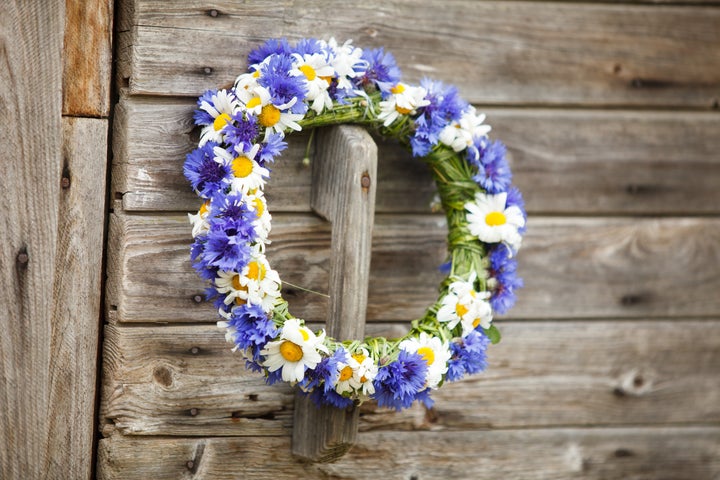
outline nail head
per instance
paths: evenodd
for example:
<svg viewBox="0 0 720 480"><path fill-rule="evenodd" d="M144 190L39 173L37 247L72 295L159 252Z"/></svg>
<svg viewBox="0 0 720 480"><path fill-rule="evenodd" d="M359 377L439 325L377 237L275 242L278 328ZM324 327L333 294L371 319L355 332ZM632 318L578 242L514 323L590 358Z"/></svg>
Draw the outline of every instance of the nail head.
<svg viewBox="0 0 720 480"><path fill-rule="evenodd" d="M25 264L28 263L29 259L28 253L22 252L17 255L17 262L21 264Z"/></svg>

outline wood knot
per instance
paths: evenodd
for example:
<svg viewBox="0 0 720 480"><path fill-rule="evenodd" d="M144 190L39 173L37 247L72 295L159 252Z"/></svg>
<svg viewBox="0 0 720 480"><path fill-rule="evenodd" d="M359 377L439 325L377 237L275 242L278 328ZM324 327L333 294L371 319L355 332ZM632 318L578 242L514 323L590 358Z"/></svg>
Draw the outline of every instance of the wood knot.
<svg viewBox="0 0 720 480"><path fill-rule="evenodd" d="M651 372L645 372L635 369L628 372L620 378L619 383L613 390L614 395L621 397L629 396L638 397L646 394L651 391L653 383L653 376Z"/></svg>
<svg viewBox="0 0 720 480"><path fill-rule="evenodd" d="M156 367L153 371L153 375L155 382L165 387L170 387L172 384L172 372L167 368L163 366L159 366L161 367Z"/></svg>

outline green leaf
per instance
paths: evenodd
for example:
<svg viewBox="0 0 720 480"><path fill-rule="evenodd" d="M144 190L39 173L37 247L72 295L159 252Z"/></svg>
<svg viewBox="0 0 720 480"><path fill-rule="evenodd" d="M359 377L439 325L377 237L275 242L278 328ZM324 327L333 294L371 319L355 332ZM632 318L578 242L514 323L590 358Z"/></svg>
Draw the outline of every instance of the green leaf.
<svg viewBox="0 0 720 480"><path fill-rule="evenodd" d="M500 342L501 338L501 334L499 330L495 325L490 325L492 326L488 329L484 329L484 331L486 335L490 340L492 344L496 344Z"/></svg>

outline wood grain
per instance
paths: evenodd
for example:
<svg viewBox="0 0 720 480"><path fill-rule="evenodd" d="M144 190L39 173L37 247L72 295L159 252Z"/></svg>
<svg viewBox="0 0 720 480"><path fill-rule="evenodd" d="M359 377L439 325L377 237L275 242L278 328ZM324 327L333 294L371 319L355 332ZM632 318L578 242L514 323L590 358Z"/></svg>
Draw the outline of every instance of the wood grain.
<svg viewBox="0 0 720 480"><path fill-rule="evenodd" d="M711 113L673 113L667 112L522 109L492 109L487 111L489 123L493 126L492 137L507 143L515 182L525 196L530 213L587 214L720 214L720 155L719 116ZM197 143L191 119L194 102L186 100L132 97L122 99L116 108L114 140L113 191L122 197L122 207L129 211L193 211L198 209L198 201L181 172L185 156ZM378 212L430 212L430 203L435 192L434 183L425 165L396 144L380 142L377 201ZM290 147L272 166L272 179L266 191L272 212L309 211L311 188L310 169L300 163L309 137L304 134L289 136Z"/></svg>
<svg viewBox="0 0 720 480"><path fill-rule="evenodd" d="M214 2L211 8L200 0L172 5L160 0L140 0L123 23L130 26L119 59L129 94L198 96L205 89L231 83L245 67L247 53L267 38L287 37L291 40L311 36L353 39L357 45L369 47L384 46L395 54L408 81L417 81L425 75L456 84L467 99L473 103L526 105L642 105L711 108L720 93L719 11L711 7L688 7L554 2L488 2L458 1L448 2L362 1L337 9L329 1L268 1L239 4L228 0ZM225 54L217 55L218 44Z"/></svg>
<svg viewBox="0 0 720 480"><path fill-rule="evenodd" d="M432 394L436 404L430 411L419 405L400 413L378 407L371 402L361 406L360 431L389 430L451 431L527 427L585 426L720 423L720 321L642 321L501 322L503 341L488 350L489 366L486 372L445 386ZM106 327L104 375L101 414L105 436L117 431L128 435L241 436L292 435L294 394L287 385L267 386L261 375L245 370L243 358L225 343L222 331L213 326L110 326ZM368 335L397 335L410 326L402 324L367 326Z"/></svg>
<svg viewBox="0 0 720 480"><path fill-rule="evenodd" d="M719 310L720 218L582 218L532 217L519 259L520 273L526 284L508 318L548 318L555 319L630 317L714 316ZM189 227L184 216L113 215L111 221L108 274L108 297L115 319L122 322L216 322L212 307L202 301L203 283L191 268L189 260ZM375 221L367 317L368 321L413 319L421 315L437 297L437 286L442 277L436 267L444 261L446 228L443 217L436 215L378 215ZM315 216L275 215L268 257L288 282L321 292L327 292L329 260L329 225ZM290 288L284 294L294 315L311 320L327 318L327 299Z"/></svg>
<svg viewBox="0 0 720 480"><path fill-rule="evenodd" d="M509 478L566 480L575 479L641 479L714 480L720 470L720 456L717 447L720 431L717 427L691 428L623 428L580 430L575 429L459 432L426 434L393 432L360 434L358 445L343 459L333 464L309 464L294 460L289 455L290 443L288 438L223 438L191 439L114 437L100 441L98 478L105 480L130 478L177 479L223 479L250 478L274 480L303 478L384 479L428 479L432 478L479 479Z"/></svg>
<svg viewBox="0 0 720 480"><path fill-rule="evenodd" d="M63 115L72 116L101 117L105 118L109 116L110 108L110 82L112 63L112 28L113 0L65 0L65 11L66 9L63 57Z"/></svg>

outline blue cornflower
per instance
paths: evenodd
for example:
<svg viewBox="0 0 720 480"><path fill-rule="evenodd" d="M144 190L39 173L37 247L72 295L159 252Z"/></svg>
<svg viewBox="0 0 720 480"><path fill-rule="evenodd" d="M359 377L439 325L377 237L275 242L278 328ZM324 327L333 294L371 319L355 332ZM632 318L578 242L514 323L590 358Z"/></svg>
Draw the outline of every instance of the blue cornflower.
<svg viewBox="0 0 720 480"><path fill-rule="evenodd" d="M292 51L291 47L285 38L273 39L268 40L262 45L251 51L248 56L248 65L259 64L269 56L275 54L285 54L289 55Z"/></svg>
<svg viewBox="0 0 720 480"><path fill-rule="evenodd" d="M290 109L291 113L304 114L308 108L307 104L303 101L307 93L307 88L302 76L290 76L290 72L293 68L293 58L289 55L273 55L268 62L263 64L260 69L261 73L258 83L267 89L271 96L271 100L274 105L280 105L289 104L295 97L296 101Z"/></svg>
<svg viewBox="0 0 720 480"><path fill-rule="evenodd" d="M499 244L490 250L489 255L490 264L489 273L489 277L495 280L489 301L493 309L500 314L504 314L515 304L516 298L515 290L523 287L524 283L522 279L517 276L517 262L513 256L510 248L503 244Z"/></svg>
<svg viewBox="0 0 720 480"><path fill-rule="evenodd" d="M480 138L475 140L474 145L477 150L477 156L475 151L469 151L467 158L469 162L477 168L477 172L473 177L474 181L489 194L495 194L507 191L510 185L512 177L510 167L505 157L506 153L506 147L502 142L496 141L488 144L485 138Z"/></svg>
<svg viewBox="0 0 720 480"><path fill-rule="evenodd" d="M212 281L217 277L217 267L209 265L204 255L207 242L207 235L203 234L195 237L190 249L190 255L193 262L193 267L202 279Z"/></svg>
<svg viewBox="0 0 720 480"><path fill-rule="evenodd" d="M232 304L225 304L225 294L221 294L214 286L210 286L205 289L205 296L207 301L212 301L213 305L216 309L221 310L226 313L230 312L234 305ZM210 280L214 281L217 277L217 270L215 270L215 274Z"/></svg>
<svg viewBox="0 0 720 480"><path fill-rule="evenodd" d="M208 266L216 267L223 270L230 271L241 271L246 266L250 259L251 251L248 237L240 233L236 226L236 222L230 219L223 221L216 221L211 223L210 228L207 234L207 240L203 254L202 261Z"/></svg>
<svg viewBox="0 0 720 480"><path fill-rule="evenodd" d="M415 353L410 353L403 350L399 355L397 360L379 368L378 373L373 382L376 391L373 396L381 407L392 407L399 411L410 406L413 402L424 389L427 365L423 357ZM420 400L427 401L427 395L422 395Z"/></svg>
<svg viewBox="0 0 720 480"><path fill-rule="evenodd" d="M265 380L267 385L273 385L276 383L283 382L282 375L282 369L278 369L273 372L268 371L267 376Z"/></svg>
<svg viewBox="0 0 720 480"><path fill-rule="evenodd" d="M419 114L415 121L416 129L410 141L414 156L424 156L428 154L434 145L438 144L440 132L452 121L459 120L463 111L468 105L459 95L456 87L445 85L441 82L424 78L421 82L421 86L426 89L427 93L425 97L430 103L419 110Z"/></svg>
<svg viewBox="0 0 720 480"><path fill-rule="evenodd" d="M317 39L311 38L303 38L297 43L295 47L291 49L292 53L296 53L302 55L310 55L318 53L324 53L322 45Z"/></svg>
<svg viewBox="0 0 720 480"><path fill-rule="evenodd" d="M473 330L466 337L450 344L451 351L452 355L448 365L448 370L446 378L449 381L456 381L462 378L466 374L474 374L482 371L487 367L486 350L491 341L479 330Z"/></svg>
<svg viewBox="0 0 720 480"><path fill-rule="evenodd" d="M338 364L340 361L346 363L349 358L349 354L344 348L340 347L331 356L323 358L314 369L307 370L305 377L299 386L305 391L310 392L310 396L316 405L331 405L338 408L347 408L353 404L352 400L339 394L334 390L334 386L338 379L340 374Z"/></svg>
<svg viewBox="0 0 720 480"><path fill-rule="evenodd" d="M192 188L198 192L202 198L209 198L215 191L220 190L223 182L231 176L230 166L219 163L214 160L213 148L218 145L213 142L209 142L199 148L194 150L187 155L183 170L185 176L191 184Z"/></svg>
<svg viewBox="0 0 720 480"><path fill-rule="evenodd" d="M369 64L363 75L355 77L356 86L365 87L373 86L383 92L383 97L390 93L390 89L400 81L401 73L394 57L391 52L385 52L383 48L368 50L363 50L362 58Z"/></svg>
<svg viewBox="0 0 720 480"><path fill-rule="evenodd" d="M214 122L214 118L206 111L201 109L196 109L193 116L194 122L197 125L203 126L211 124ZM217 93L217 89L207 90L198 98L197 103L198 107L202 106L203 102L206 102L212 105L213 103L213 98Z"/></svg>
<svg viewBox="0 0 720 480"><path fill-rule="evenodd" d="M232 116L233 122L228 122L225 126L223 131L229 144L236 148L237 151L247 151L252 148L255 139L259 133L259 128L257 118L253 115L240 111Z"/></svg>
<svg viewBox="0 0 720 480"><path fill-rule="evenodd" d="M507 192L507 198L506 203L507 207L513 206L517 206L521 210L523 217L526 221L524 226L518 229L519 234L525 234L527 227L527 213L525 209L525 205L523 197L519 189L511 185Z"/></svg>
<svg viewBox="0 0 720 480"><path fill-rule="evenodd" d="M274 162L275 157L279 156L287 147L287 143L283 140L284 136L279 133L270 133L265 140L260 146L256 159L259 165L266 168L266 163L270 162Z"/></svg>
<svg viewBox="0 0 720 480"><path fill-rule="evenodd" d="M270 320L259 305L252 305L246 304L241 306L233 308L230 316L227 321L228 327L234 327L236 331L234 338L235 344L242 350L250 349L254 352L259 352L271 340L278 334L275 324Z"/></svg>
<svg viewBox="0 0 720 480"><path fill-rule="evenodd" d="M212 227L215 222L221 222L225 224L224 228L235 228L239 235L244 235L249 239L255 238L255 233L252 229L252 223L257 217L255 212L249 209L245 201L244 195L240 192L231 192L227 194L222 191L216 193L211 202L209 216L209 223ZM230 226L228 222L234 223Z"/></svg>

